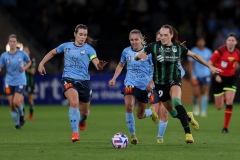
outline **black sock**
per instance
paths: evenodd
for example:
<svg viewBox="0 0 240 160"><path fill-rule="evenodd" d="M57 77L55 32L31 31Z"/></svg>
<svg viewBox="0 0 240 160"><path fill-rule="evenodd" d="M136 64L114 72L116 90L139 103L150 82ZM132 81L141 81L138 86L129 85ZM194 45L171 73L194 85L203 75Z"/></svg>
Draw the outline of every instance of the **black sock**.
<svg viewBox="0 0 240 160"><path fill-rule="evenodd" d="M189 121L189 116L188 118L185 108L181 105L176 106L175 108L178 112L177 116L176 116L180 121L184 129L185 133L192 133L190 132Z"/></svg>

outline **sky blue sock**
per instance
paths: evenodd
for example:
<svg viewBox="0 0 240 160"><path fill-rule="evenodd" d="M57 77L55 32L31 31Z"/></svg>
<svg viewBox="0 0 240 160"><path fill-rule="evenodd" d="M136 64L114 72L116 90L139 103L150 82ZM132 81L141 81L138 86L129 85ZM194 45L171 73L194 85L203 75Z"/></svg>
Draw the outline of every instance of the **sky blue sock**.
<svg viewBox="0 0 240 160"><path fill-rule="evenodd" d="M207 96L203 96L201 100L201 110L202 112L206 112L207 111L208 101L208 97Z"/></svg>
<svg viewBox="0 0 240 160"><path fill-rule="evenodd" d="M19 125L19 123L18 112L16 111L10 111L12 117L15 123L15 125Z"/></svg>
<svg viewBox="0 0 240 160"><path fill-rule="evenodd" d="M131 135L135 135L135 121L133 113L126 113L126 120L128 129Z"/></svg>
<svg viewBox="0 0 240 160"><path fill-rule="evenodd" d="M69 116L70 124L72 128L73 132L79 132L78 126L80 118L80 113L78 108L75 108L69 107Z"/></svg>
<svg viewBox="0 0 240 160"><path fill-rule="evenodd" d="M152 111L149 109L145 109L146 118L152 115Z"/></svg>
<svg viewBox="0 0 240 160"><path fill-rule="evenodd" d="M18 108L18 113L19 111L20 116L24 116L24 113L23 108L24 108L22 104L21 107Z"/></svg>
<svg viewBox="0 0 240 160"><path fill-rule="evenodd" d="M163 138L165 132L168 122L169 121L165 122L162 122L164 121L159 120L158 129L158 136L156 137Z"/></svg>

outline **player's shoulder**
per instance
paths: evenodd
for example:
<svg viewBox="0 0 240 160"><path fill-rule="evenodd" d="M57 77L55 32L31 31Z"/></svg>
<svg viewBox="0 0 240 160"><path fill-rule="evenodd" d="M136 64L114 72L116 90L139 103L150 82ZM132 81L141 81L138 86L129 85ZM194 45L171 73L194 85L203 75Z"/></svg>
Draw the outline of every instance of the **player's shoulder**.
<svg viewBox="0 0 240 160"><path fill-rule="evenodd" d="M5 56L9 53L6 51L4 52L0 55L1 56Z"/></svg>
<svg viewBox="0 0 240 160"><path fill-rule="evenodd" d="M235 50L240 56L240 50L237 48L235 48Z"/></svg>

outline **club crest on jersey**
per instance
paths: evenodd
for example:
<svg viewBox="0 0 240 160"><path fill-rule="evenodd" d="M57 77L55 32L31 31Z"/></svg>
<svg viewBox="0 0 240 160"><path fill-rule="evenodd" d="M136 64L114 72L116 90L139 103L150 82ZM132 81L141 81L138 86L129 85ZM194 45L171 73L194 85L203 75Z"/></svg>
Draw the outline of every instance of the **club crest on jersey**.
<svg viewBox="0 0 240 160"><path fill-rule="evenodd" d="M177 50L176 46L172 46L172 50L173 52L177 52Z"/></svg>
<svg viewBox="0 0 240 160"><path fill-rule="evenodd" d="M66 48L64 53L67 54L69 53L70 49L71 48Z"/></svg>
<svg viewBox="0 0 240 160"><path fill-rule="evenodd" d="M84 50L83 49L80 53L82 54L80 55L84 55L86 51Z"/></svg>
<svg viewBox="0 0 240 160"><path fill-rule="evenodd" d="M6 59L6 64L9 64L10 63L10 59Z"/></svg>
<svg viewBox="0 0 240 160"><path fill-rule="evenodd" d="M18 61L21 62L22 60L23 59L19 58Z"/></svg>
<svg viewBox="0 0 240 160"><path fill-rule="evenodd" d="M131 60L131 56L127 56L127 61L129 64Z"/></svg>

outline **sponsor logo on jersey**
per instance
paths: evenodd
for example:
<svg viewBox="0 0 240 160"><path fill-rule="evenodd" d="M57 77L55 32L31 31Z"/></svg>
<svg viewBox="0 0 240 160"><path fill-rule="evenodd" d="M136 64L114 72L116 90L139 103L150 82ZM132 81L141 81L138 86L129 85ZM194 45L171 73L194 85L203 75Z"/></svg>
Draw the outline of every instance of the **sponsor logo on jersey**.
<svg viewBox="0 0 240 160"><path fill-rule="evenodd" d="M66 54L68 54L70 50L70 48L66 48L64 52Z"/></svg>

